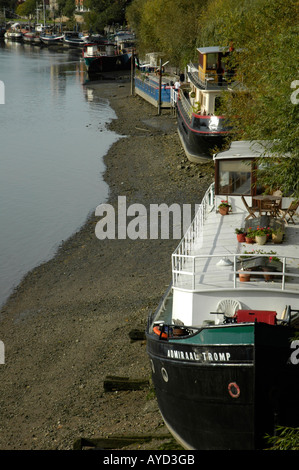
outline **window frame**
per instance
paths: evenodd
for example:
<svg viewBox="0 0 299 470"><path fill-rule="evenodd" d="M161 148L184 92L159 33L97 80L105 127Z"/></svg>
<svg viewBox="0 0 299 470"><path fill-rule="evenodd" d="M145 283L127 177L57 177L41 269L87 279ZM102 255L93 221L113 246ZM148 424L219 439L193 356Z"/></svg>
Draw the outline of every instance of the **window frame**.
<svg viewBox="0 0 299 470"><path fill-rule="evenodd" d="M256 195L257 182L256 179L256 171L257 167L256 160L253 158L243 159L245 158L231 158L227 159L222 159L216 160L215 171L215 194L218 195L235 196L239 196L243 194L234 192L227 193L221 192L220 185L220 162L229 161L227 162L249 161L250 163L251 184L250 193L245 195L248 196L252 196Z"/></svg>

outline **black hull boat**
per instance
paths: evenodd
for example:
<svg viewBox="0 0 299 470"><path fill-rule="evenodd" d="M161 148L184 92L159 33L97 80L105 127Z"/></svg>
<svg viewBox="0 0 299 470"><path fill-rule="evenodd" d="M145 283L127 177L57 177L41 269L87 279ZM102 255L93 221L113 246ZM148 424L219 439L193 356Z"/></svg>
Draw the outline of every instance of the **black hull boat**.
<svg viewBox="0 0 299 470"><path fill-rule="evenodd" d="M198 48L198 55L199 59L198 66L190 63L187 68L187 79L180 87L177 98L178 131L181 142L187 157L191 161L197 163L203 163L211 160L213 153L222 149L231 131L231 127L226 118L219 113L220 101L221 95L231 87L234 78L234 74L232 70L225 70L229 55L234 51L232 49L217 47Z"/></svg>
<svg viewBox="0 0 299 470"><path fill-rule="evenodd" d="M230 131L223 116L209 116L192 113L191 119L184 109L180 96L177 101L177 117L178 133L187 158L194 163L205 163L212 160L213 150L222 148Z"/></svg>
<svg viewBox="0 0 299 470"><path fill-rule="evenodd" d="M299 247L296 232L298 216L288 219L284 208L290 205L290 198L282 196L260 196L256 194L258 183L255 179L256 159L263 155L265 147L257 143L233 142L229 150L214 155L215 169L215 181L207 191L192 223L172 256L172 282L156 311L149 316L146 333L148 353L152 369L152 377L161 414L171 433L186 450L260 450L271 447L266 436L274 436L278 426L298 427L299 421L299 342L298 337L299 321ZM255 230L257 240L250 245L250 250L233 235L236 227L244 227L248 234ZM275 211L263 213L262 205L256 206L254 201L270 201L276 204ZM268 235L261 250L259 235L260 227L267 227ZM275 237L280 230L283 236L279 244ZM222 215L223 206L231 209L229 213ZM250 277L245 281L242 276L245 272Z"/></svg>
<svg viewBox="0 0 299 470"><path fill-rule="evenodd" d="M185 337L180 337L170 334L167 340L160 339L159 334L147 336L147 349L152 365L152 375L160 411L167 426L173 435L184 448L192 450L254 450L267 448L266 435L274 435L276 424L297 427L299 420L297 399L299 392L298 371L290 360L292 353L290 338L294 337L294 329L282 326L248 322L222 326L202 328ZM244 345L243 340L249 343Z"/></svg>
<svg viewBox="0 0 299 470"><path fill-rule="evenodd" d="M86 44L83 49L83 56L88 74L93 74L105 72L110 72L124 70L129 70L131 66L131 59L132 53L124 51L122 52L118 50L117 46L109 44Z"/></svg>

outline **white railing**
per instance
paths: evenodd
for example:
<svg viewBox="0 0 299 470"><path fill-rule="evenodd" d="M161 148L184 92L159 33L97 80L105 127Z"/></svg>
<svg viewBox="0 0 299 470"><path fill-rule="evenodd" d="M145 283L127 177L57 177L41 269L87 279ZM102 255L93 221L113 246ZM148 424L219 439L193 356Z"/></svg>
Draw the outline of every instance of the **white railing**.
<svg viewBox="0 0 299 470"><path fill-rule="evenodd" d="M191 120L193 109L191 104L185 96L182 90L180 90L179 95L180 101L182 105L182 106L186 113L189 117Z"/></svg>
<svg viewBox="0 0 299 470"><path fill-rule="evenodd" d="M265 289L265 282L261 277L271 275L275 280L280 279L280 282L274 282L266 286L269 289L295 292L299 293L299 269L291 266L295 261L297 267L299 264L299 257L279 256L282 267L281 271L272 271L267 265L263 271L253 269L241 272L247 273L256 278L256 281L239 284L238 279L240 268L237 269L237 264L242 264L241 253L230 254L232 265L224 270L217 270L216 259L227 259L227 253L214 255L191 255L175 252L172 256L172 260L173 286L181 288L185 290L196 291L214 289L235 289L243 287L258 289ZM214 261L210 270L204 269L200 269L200 266L206 266L210 261ZM257 257L257 254L246 254L246 260ZM258 257L264 257L269 258L269 254L258 254Z"/></svg>
<svg viewBox="0 0 299 470"><path fill-rule="evenodd" d="M190 62L189 67L188 76L190 81L199 88L208 89L212 89L216 90L217 89L221 90L227 88L231 79L233 76L233 74L224 74L210 73L199 73L198 69Z"/></svg>
<svg viewBox="0 0 299 470"><path fill-rule="evenodd" d="M174 273L176 273L177 261L182 269L184 263L184 257L189 255L194 245L194 242L198 240L201 232L203 228L204 221L209 210L214 207L215 193L215 185L216 184L212 183L206 192L199 207L193 220L181 241L174 252L172 256L173 271L173 283L175 283L175 278Z"/></svg>
<svg viewBox="0 0 299 470"><path fill-rule="evenodd" d="M175 107L177 102L178 94L178 90L174 88L172 88L170 89L171 103L172 107Z"/></svg>

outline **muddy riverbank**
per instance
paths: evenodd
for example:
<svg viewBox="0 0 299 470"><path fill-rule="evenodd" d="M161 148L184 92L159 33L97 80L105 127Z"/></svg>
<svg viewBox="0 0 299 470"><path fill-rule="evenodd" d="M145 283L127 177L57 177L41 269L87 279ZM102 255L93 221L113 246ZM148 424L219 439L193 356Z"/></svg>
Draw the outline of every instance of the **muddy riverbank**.
<svg viewBox="0 0 299 470"><path fill-rule="evenodd" d="M2 309L0 319L0 338L5 344L5 365L0 365L1 398L0 449L14 450L72 450L74 441L81 437L97 437L118 434L159 434L167 432L158 410L154 396L150 389L105 392L103 386L106 375L151 379L145 340L131 342L129 334L132 329L145 330L148 312L156 307L171 279L171 253L180 240L129 239L99 240L95 235L95 227L98 219L92 212L83 228L62 244L55 258L38 267L26 276ZM109 203L115 207L116 218L118 196L126 196L127 205L137 203L148 208L150 204L198 204L213 178L213 165L202 166L190 164L184 156L176 130L176 117L171 111L163 110L161 116L157 116L157 110L137 96L131 95L129 81L113 81L93 84L94 93L109 101L118 117L108 126L121 136L105 156L106 171L104 177L110 188ZM154 441L146 446L134 447L157 449L161 442ZM103 202L95 200L95 207Z"/></svg>

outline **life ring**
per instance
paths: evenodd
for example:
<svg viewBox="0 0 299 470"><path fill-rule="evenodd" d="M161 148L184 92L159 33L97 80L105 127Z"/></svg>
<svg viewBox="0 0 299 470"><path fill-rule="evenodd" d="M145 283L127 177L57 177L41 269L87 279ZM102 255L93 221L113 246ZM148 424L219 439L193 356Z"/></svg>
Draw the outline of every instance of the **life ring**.
<svg viewBox="0 0 299 470"><path fill-rule="evenodd" d="M163 332L162 333L158 326L157 326L153 327L153 329L154 333L158 335L159 337L163 339L167 339L168 337L167 333Z"/></svg>
<svg viewBox="0 0 299 470"><path fill-rule="evenodd" d="M240 389L236 382L231 382L228 386L228 391L232 398L238 398L240 395Z"/></svg>

